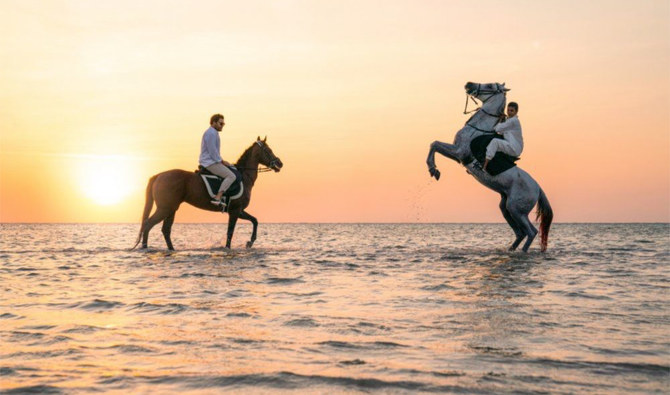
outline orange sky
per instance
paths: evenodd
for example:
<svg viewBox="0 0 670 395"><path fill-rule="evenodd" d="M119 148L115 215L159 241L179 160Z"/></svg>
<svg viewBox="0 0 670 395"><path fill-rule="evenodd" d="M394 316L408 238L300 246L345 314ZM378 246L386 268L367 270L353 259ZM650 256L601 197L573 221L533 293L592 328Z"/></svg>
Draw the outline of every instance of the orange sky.
<svg viewBox="0 0 670 395"><path fill-rule="evenodd" d="M259 175L249 211L264 222L502 222L497 194L481 186L457 164L439 156L437 163L443 174L439 183L429 178L424 159L433 140L451 141L468 117L462 114L465 82L507 82L509 99L520 103L519 115L524 129L525 150L519 165L536 178L547 194L558 222L587 222L670 221L670 3L666 1L278 1L113 1L0 1L0 222L139 222L147 180L151 175L172 168L194 169L197 165L201 137L212 113L221 112L227 117L221 137L223 158L232 162L261 134L285 164L281 173ZM228 217L183 206L177 214L178 222L226 222ZM107 176L106 184L99 184L92 170Z"/></svg>

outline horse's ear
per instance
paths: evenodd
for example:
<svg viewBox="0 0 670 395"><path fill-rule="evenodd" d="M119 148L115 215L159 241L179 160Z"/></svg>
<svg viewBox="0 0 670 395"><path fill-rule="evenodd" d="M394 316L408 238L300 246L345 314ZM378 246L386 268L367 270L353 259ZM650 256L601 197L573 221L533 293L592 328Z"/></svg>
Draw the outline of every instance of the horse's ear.
<svg viewBox="0 0 670 395"><path fill-rule="evenodd" d="M263 142L266 142L267 138L267 136L265 136L263 140Z"/></svg>
<svg viewBox="0 0 670 395"><path fill-rule="evenodd" d="M260 141L260 136L257 136L257 141Z"/></svg>
<svg viewBox="0 0 670 395"><path fill-rule="evenodd" d="M505 83L504 82L500 85L504 88L502 89L506 92L511 90L510 89L505 87Z"/></svg>

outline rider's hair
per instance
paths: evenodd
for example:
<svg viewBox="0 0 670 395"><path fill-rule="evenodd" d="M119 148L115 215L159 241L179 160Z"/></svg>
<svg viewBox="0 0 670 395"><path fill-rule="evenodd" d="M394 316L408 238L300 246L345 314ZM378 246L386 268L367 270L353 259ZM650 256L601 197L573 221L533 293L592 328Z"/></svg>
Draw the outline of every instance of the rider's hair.
<svg viewBox="0 0 670 395"><path fill-rule="evenodd" d="M508 107L513 107L518 113L518 107L519 109L518 103L514 102L509 102L508 105Z"/></svg>
<svg viewBox="0 0 670 395"><path fill-rule="evenodd" d="M214 123L219 121L219 120L224 118L224 116L220 114L214 114L210 119L210 125Z"/></svg>

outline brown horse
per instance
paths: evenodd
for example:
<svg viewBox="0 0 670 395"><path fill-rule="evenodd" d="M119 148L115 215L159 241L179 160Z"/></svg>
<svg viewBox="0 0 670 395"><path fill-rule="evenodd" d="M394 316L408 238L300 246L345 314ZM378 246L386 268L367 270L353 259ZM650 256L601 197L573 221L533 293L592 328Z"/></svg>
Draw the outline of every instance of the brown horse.
<svg viewBox="0 0 670 395"><path fill-rule="evenodd" d="M148 235L153 226L163 220L162 231L169 250L174 250L170 235L176 212L182 202L186 202L198 208L210 211L221 212L220 208L212 204L204 183L199 174L178 169L174 169L152 176L149 180L146 190L146 198L141 227L134 249L142 239L142 248L147 248ZM242 196L230 202L228 208L229 215L226 248L230 248L235 226L238 218L249 220L253 225L251 239L245 246L250 249L256 239L258 222L256 218L244 211L250 202L252 188L257 178L259 170L259 164L266 166L270 169L279 172L283 164L266 143L266 138L262 140L258 137L256 141L242 154L235 165L242 174L244 189ZM157 207L155 212L149 217L154 201Z"/></svg>

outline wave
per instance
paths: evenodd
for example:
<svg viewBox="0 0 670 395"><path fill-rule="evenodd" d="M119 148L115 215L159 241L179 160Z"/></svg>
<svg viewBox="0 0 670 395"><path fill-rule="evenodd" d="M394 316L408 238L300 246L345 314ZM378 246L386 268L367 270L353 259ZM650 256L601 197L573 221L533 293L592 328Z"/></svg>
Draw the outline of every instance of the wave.
<svg viewBox="0 0 670 395"><path fill-rule="evenodd" d="M320 326L318 322L310 318L297 318L299 319L294 319L286 322L283 324L284 326L295 327L305 327L307 328L312 327L316 327Z"/></svg>
<svg viewBox="0 0 670 395"><path fill-rule="evenodd" d="M300 278L301 277L293 278L272 277L268 277L265 283L272 284L289 284L304 283L305 281Z"/></svg>
<svg viewBox="0 0 670 395"><path fill-rule="evenodd" d="M377 342L359 342L355 343L343 341L329 341L323 341L316 344L337 348L349 349L368 350L386 349L395 348L404 348L409 346L393 342L375 341Z"/></svg>
<svg viewBox="0 0 670 395"><path fill-rule="evenodd" d="M23 318L25 317L17 315L10 313L2 313L4 314L0 314L0 319L18 319Z"/></svg>
<svg viewBox="0 0 670 395"><path fill-rule="evenodd" d="M109 310L114 309L118 307L125 306L125 304L121 302L113 301L108 301L100 299L95 299L92 301L87 303L81 304L83 303L77 303L70 305L70 308L79 308L92 311Z"/></svg>
<svg viewBox="0 0 670 395"><path fill-rule="evenodd" d="M221 388L230 389L238 389L248 387L266 387L271 389L282 390L312 389L325 386L366 391L375 390L399 390L421 392L443 392L477 394L491 393L476 388L453 385L435 385L419 381L405 380L385 380L374 378L342 377L319 375L303 375L286 371L270 374L249 374L222 376L164 376L150 377L116 376L100 380L97 384L121 386L127 388L133 385L147 384L158 385L170 385L189 390L201 390Z"/></svg>
<svg viewBox="0 0 670 395"><path fill-rule="evenodd" d="M522 355L522 352L515 348L501 348L485 346L476 346L472 345L467 347L477 353L486 354L498 355L506 357L518 357Z"/></svg>
<svg viewBox="0 0 670 395"><path fill-rule="evenodd" d="M66 349L39 351L22 352L22 351L3 356L3 358L12 359L12 358L29 360L34 359L55 358L77 356L81 355L83 352L79 349L71 348Z"/></svg>
<svg viewBox="0 0 670 395"><path fill-rule="evenodd" d="M644 363L618 362L592 361L569 361L544 358L538 358L534 359L521 359L513 362L517 363L540 364L546 367L583 370L582 369L594 370L601 374L615 375L637 373L651 376L666 377L670 374L670 365L663 365Z"/></svg>
<svg viewBox="0 0 670 395"><path fill-rule="evenodd" d="M190 309L192 309L192 307L182 304L177 303L159 304L143 302L139 302L129 306L127 310L133 310L142 313L153 313L169 315L174 314L178 314ZM207 310L209 309L203 308L198 308L198 310Z"/></svg>
<svg viewBox="0 0 670 395"><path fill-rule="evenodd" d="M77 325L73 327L62 331L61 333L87 334L95 333L95 332L103 330L106 330L106 328L88 325Z"/></svg>
<svg viewBox="0 0 670 395"><path fill-rule="evenodd" d="M450 289L457 289L454 287L443 283L441 284L440 284L432 286L425 286L420 288L420 289L428 291L438 291Z"/></svg>
<svg viewBox="0 0 670 395"><path fill-rule="evenodd" d="M11 331L13 332L10 332L12 341L33 340L42 339L45 335L44 333L36 332Z"/></svg>
<svg viewBox="0 0 670 395"><path fill-rule="evenodd" d="M54 386L46 385L36 385L32 386L17 387L10 389L4 390L3 393L7 395L14 394L60 394L65 393L64 390Z"/></svg>
<svg viewBox="0 0 670 395"><path fill-rule="evenodd" d="M84 248L68 247L66 248L54 248L32 249L8 250L0 250L0 254L17 255L29 253L35 253L42 254L40 253L62 254L71 253L91 255L100 254L100 253L129 252L129 249L123 248L112 248L106 247L88 248Z"/></svg>
<svg viewBox="0 0 670 395"><path fill-rule="evenodd" d="M119 344L113 346L101 348L106 349L115 350L121 353L126 354L135 354L156 353L157 351L155 349L136 345L128 344Z"/></svg>

